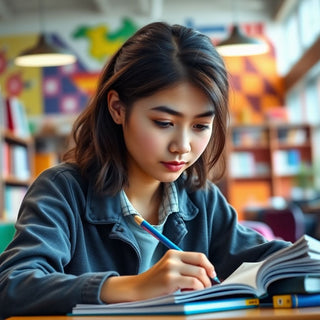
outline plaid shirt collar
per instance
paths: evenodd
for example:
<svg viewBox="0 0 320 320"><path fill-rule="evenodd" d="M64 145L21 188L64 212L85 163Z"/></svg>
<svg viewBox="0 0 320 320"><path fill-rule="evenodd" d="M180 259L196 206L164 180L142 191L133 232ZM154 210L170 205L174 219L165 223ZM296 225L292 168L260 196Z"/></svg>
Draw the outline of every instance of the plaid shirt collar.
<svg viewBox="0 0 320 320"><path fill-rule="evenodd" d="M175 184L172 182L168 183L164 183L164 187L163 198L159 210L159 224L162 224L171 213L179 212L177 191ZM124 190L121 190L120 196L121 204L121 209L124 216L139 214L133 206L125 194Z"/></svg>

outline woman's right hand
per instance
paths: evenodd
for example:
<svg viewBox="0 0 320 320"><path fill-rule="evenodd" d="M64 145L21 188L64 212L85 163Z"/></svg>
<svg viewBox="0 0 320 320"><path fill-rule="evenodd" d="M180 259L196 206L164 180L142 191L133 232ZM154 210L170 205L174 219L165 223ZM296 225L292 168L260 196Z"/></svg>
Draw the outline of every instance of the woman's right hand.
<svg viewBox="0 0 320 320"><path fill-rule="evenodd" d="M142 300L172 293L178 290L184 291L187 290L198 290L211 286L211 278L216 276L214 267L204 254L195 252L186 252L174 250L168 250L165 254L155 265L145 272L134 276L127 276L111 277L106 280L102 287L100 297L103 302L108 303L115 303L120 302Z"/></svg>

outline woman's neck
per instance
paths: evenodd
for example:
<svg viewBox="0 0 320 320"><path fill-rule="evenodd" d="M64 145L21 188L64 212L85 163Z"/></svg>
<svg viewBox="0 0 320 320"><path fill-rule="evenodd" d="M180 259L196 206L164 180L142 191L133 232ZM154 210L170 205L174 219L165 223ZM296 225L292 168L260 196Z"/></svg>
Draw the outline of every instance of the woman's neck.
<svg viewBox="0 0 320 320"><path fill-rule="evenodd" d="M139 181L135 181L134 183L130 183L128 187L124 189L128 198L133 206L141 215L145 219L152 224L158 224L159 220L158 214L160 205L163 197L163 184L159 182L160 183L154 183L148 185Z"/></svg>

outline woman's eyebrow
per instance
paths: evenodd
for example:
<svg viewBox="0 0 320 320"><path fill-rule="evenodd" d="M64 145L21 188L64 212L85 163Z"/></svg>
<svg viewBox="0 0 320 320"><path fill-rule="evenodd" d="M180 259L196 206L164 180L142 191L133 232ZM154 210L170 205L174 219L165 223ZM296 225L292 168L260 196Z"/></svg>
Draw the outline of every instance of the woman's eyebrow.
<svg viewBox="0 0 320 320"><path fill-rule="evenodd" d="M152 110L159 111L165 113L176 116L181 117L183 116L183 113L177 111L166 106L158 106L151 109ZM214 110L210 110L203 113L197 115L196 114L194 118L211 117L213 117L215 114Z"/></svg>

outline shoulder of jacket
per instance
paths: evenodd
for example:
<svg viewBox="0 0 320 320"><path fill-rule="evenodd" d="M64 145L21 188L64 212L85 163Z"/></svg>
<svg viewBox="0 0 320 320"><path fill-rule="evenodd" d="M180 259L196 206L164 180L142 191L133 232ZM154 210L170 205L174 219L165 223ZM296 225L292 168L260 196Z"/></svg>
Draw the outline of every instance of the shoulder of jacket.
<svg viewBox="0 0 320 320"><path fill-rule="evenodd" d="M74 179L78 181L79 183L83 183L83 178L81 174L80 170L77 165L68 163L61 163L57 165L56 165L45 170L41 173L40 172L39 179L44 178L46 179L49 178L52 180L55 180L63 177L70 180Z"/></svg>

